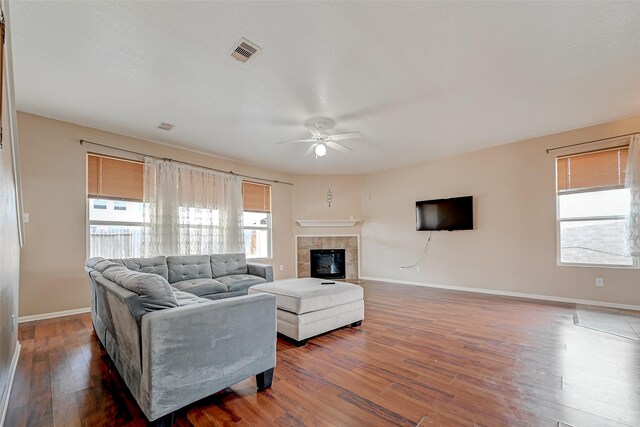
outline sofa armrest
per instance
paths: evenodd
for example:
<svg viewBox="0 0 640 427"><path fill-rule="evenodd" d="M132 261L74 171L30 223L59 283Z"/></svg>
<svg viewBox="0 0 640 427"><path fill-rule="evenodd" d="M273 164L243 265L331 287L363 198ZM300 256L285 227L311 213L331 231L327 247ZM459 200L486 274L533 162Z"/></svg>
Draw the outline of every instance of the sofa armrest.
<svg viewBox="0 0 640 427"><path fill-rule="evenodd" d="M263 278L268 282L274 282L273 269L271 265L256 263L247 263L248 271L249 274L259 276Z"/></svg>
<svg viewBox="0 0 640 427"><path fill-rule="evenodd" d="M141 324L143 369L140 407L151 421L245 379L273 368L276 361L276 298L271 295L257 294L214 301L152 312L143 316Z"/></svg>

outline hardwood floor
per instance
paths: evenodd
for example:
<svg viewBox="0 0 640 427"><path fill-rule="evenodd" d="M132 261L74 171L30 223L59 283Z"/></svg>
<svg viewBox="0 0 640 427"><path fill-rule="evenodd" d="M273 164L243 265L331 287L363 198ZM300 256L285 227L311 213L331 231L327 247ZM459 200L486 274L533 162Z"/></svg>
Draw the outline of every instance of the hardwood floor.
<svg viewBox="0 0 640 427"><path fill-rule="evenodd" d="M366 318L359 328L344 328L309 340L307 346L298 348L283 339L278 341L277 365L272 388L258 394L253 377L177 412L175 426L271 426L366 426L370 425L429 426L640 426L640 342L573 325L573 305L548 303L409 286L369 282L365 284ZM87 314L19 325L22 348L5 426L144 426L144 418L116 372L108 370L106 356L100 349Z"/></svg>

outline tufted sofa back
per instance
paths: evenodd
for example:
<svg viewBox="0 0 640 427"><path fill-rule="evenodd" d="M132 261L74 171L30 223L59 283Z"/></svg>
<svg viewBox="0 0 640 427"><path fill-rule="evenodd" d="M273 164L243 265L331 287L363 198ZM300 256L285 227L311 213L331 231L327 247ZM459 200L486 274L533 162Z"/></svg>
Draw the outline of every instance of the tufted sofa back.
<svg viewBox="0 0 640 427"><path fill-rule="evenodd" d="M243 253L238 253L236 254L218 254L210 256L211 262L211 270L214 278L215 278L227 275L244 274L248 274L248 269L245 254Z"/></svg>
<svg viewBox="0 0 640 427"><path fill-rule="evenodd" d="M167 256L167 262L169 278L169 282L173 283L186 280L213 278L212 273L209 255L191 255L187 256Z"/></svg>
<svg viewBox="0 0 640 427"><path fill-rule="evenodd" d="M110 261L120 264L133 271L144 273L153 273L161 276L170 283L174 283L186 280L200 279L205 278L216 278L228 275L243 274L248 274L248 268L245 253L236 253L234 254L196 255L178 256L158 256L150 258L111 259Z"/></svg>

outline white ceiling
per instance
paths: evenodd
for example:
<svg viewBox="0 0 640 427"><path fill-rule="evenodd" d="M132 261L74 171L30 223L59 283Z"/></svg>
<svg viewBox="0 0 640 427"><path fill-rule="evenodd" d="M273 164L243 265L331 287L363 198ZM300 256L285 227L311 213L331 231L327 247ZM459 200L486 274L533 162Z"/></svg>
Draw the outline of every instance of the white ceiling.
<svg viewBox="0 0 640 427"><path fill-rule="evenodd" d="M12 1L11 7L17 104L20 110L142 138L160 141L293 173L364 173L640 114L640 2L442 2L308 2ZM307 143L275 145L276 141L309 136L302 123L315 115L336 119L335 132L360 130L364 138L344 142L355 151L345 155L331 150L325 158L303 157ZM264 50L244 65L229 57L230 49L243 36ZM156 128L162 121L176 125L170 133Z"/></svg>

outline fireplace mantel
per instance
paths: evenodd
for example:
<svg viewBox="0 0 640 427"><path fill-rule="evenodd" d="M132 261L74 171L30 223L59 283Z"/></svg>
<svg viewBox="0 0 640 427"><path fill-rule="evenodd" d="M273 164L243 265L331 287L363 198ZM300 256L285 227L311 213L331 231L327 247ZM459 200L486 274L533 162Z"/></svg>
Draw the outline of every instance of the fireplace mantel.
<svg viewBox="0 0 640 427"><path fill-rule="evenodd" d="M350 220L294 220L298 225L302 227L353 227L361 221L352 219Z"/></svg>

